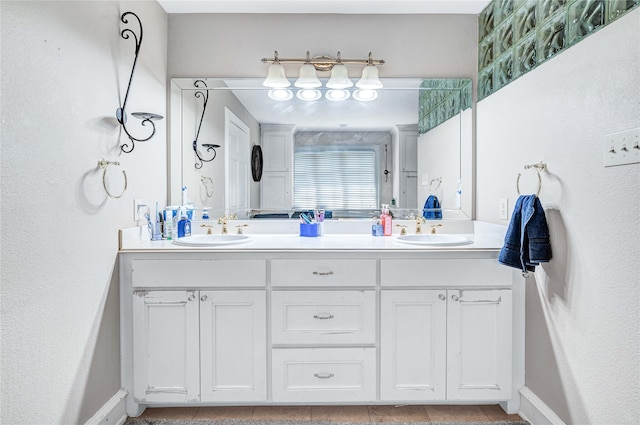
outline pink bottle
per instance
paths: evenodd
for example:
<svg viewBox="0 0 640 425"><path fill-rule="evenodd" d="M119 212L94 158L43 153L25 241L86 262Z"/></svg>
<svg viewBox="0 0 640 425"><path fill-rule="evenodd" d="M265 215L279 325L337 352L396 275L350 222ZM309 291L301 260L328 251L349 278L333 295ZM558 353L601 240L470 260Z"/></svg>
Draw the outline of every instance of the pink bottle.
<svg viewBox="0 0 640 425"><path fill-rule="evenodd" d="M392 234L392 217L389 211L389 207L388 204L382 204L381 223L382 223L383 231L383 235L386 236L391 236Z"/></svg>

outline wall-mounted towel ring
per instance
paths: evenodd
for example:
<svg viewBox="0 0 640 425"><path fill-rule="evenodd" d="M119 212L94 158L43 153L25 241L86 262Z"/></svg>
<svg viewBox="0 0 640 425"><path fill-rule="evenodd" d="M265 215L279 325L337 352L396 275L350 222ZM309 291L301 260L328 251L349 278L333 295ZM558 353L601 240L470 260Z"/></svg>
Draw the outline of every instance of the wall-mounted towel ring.
<svg viewBox="0 0 640 425"><path fill-rule="evenodd" d="M123 195L127 188L127 178L126 173L123 169L122 172L124 179L124 187L122 191L119 195L114 195L110 193L107 187L106 180L106 175L108 167L111 165L119 166L121 164L116 161L109 161L101 158L98 162L98 167L103 170L102 180L104 189L108 196L112 198L119 198Z"/></svg>
<svg viewBox="0 0 640 425"><path fill-rule="evenodd" d="M213 193L213 181L211 177L207 176L201 175L201 182L205 189L206 195L208 198L212 197Z"/></svg>
<svg viewBox="0 0 640 425"><path fill-rule="evenodd" d="M533 168L536 171L538 179L538 189L536 193L536 197L538 197L541 189L542 182L541 175L541 171L546 170L546 163L540 162L535 164L525 165L523 169L529 169ZM516 184L518 195L521 195L519 184L521 173L519 173L517 179Z"/></svg>

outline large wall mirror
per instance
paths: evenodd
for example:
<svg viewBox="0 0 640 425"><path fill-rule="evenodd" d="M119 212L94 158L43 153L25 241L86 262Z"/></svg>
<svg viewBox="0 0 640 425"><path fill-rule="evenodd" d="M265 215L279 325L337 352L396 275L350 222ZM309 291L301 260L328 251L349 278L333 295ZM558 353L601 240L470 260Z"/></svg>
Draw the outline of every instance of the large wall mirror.
<svg viewBox="0 0 640 425"><path fill-rule="evenodd" d="M336 100L324 88L312 93L304 93L294 88L290 91L274 92L262 86L262 80L253 78L175 78L171 84L171 126L169 195L172 204L192 203L198 211L206 207L214 215L237 214L239 218L290 217L299 211L321 208L332 211L334 217L371 217L384 204L390 204L393 214L400 217L423 215L423 207L428 198L437 197L443 218L468 219L472 218L472 87L469 79L439 79L405 78L381 79L384 87L372 93L341 92L347 99Z"/></svg>

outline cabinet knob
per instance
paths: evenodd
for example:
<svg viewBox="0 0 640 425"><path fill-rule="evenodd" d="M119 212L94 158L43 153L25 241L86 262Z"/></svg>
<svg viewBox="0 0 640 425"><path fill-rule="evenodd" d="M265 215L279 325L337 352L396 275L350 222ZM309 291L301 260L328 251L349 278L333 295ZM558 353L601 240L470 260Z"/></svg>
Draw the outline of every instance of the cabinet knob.
<svg viewBox="0 0 640 425"><path fill-rule="evenodd" d="M454 295L451 296L451 298L453 301L457 301L459 300L458 296L454 294Z"/></svg>
<svg viewBox="0 0 640 425"><path fill-rule="evenodd" d="M327 272L321 272L315 271L314 270L313 275L320 276L329 276L335 274L331 271Z"/></svg>
<svg viewBox="0 0 640 425"><path fill-rule="evenodd" d="M190 302L194 300L195 298L195 294L193 293L189 293L187 300Z"/></svg>
<svg viewBox="0 0 640 425"><path fill-rule="evenodd" d="M315 315L314 314L313 318L322 320L333 319L334 317L334 315L329 313L319 313Z"/></svg>
<svg viewBox="0 0 640 425"><path fill-rule="evenodd" d="M313 376L319 379L329 379L335 376L333 375L335 374L330 373L317 373Z"/></svg>
<svg viewBox="0 0 640 425"><path fill-rule="evenodd" d="M203 302L207 300L208 299L207 295L202 295L201 297L201 301L203 301Z"/></svg>
<svg viewBox="0 0 640 425"><path fill-rule="evenodd" d="M439 299L444 301L445 299L446 301L446 296L443 294L439 294L438 297Z"/></svg>

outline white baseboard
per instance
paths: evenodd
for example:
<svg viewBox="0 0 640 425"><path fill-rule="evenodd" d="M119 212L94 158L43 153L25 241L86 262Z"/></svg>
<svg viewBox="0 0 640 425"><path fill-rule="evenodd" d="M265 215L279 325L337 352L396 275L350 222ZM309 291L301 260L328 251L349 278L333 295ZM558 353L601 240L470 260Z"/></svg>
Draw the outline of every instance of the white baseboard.
<svg viewBox="0 0 640 425"><path fill-rule="evenodd" d="M520 411L518 412L522 418L528 421L533 425L566 425L540 398L527 387L524 386L519 389L520 395Z"/></svg>
<svg viewBox="0 0 640 425"><path fill-rule="evenodd" d="M122 425L127 418L125 400L125 398L128 394L126 390L120 389L117 393L100 408L84 425Z"/></svg>

